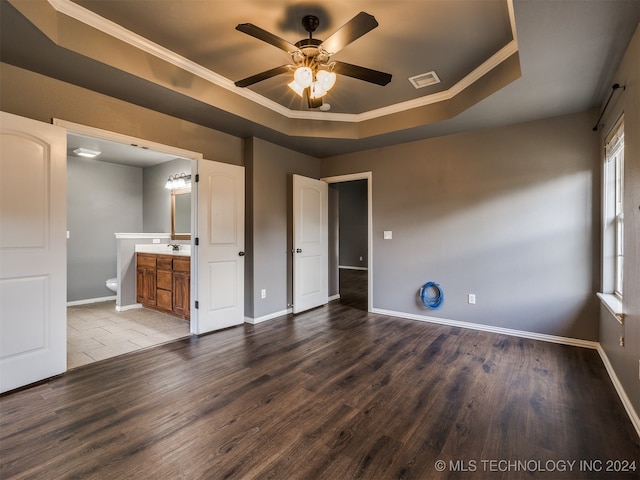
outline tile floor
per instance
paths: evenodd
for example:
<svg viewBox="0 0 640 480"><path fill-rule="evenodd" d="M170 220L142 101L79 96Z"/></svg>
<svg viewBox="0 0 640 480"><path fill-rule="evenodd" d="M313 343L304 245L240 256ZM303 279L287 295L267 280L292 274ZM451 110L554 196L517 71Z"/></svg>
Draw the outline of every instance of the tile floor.
<svg viewBox="0 0 640 480"><path fill-rule="evenodd" d="M181 319L147 309L135 309L119 312L115 310L115 300L67 307L67 360L69 369L122 354L189 336L189 322Z"/></svg>

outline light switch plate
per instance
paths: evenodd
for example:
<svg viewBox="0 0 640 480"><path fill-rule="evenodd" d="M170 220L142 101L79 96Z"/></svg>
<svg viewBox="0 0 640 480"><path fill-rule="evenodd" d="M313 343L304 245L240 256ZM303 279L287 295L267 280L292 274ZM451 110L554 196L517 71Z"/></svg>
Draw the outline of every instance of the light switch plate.
<svg viewBox="0 0 640 480"><path fill-rule="evenodd" d="M392 231L384 231L383 236L384 239L392 239Z"/></svg>

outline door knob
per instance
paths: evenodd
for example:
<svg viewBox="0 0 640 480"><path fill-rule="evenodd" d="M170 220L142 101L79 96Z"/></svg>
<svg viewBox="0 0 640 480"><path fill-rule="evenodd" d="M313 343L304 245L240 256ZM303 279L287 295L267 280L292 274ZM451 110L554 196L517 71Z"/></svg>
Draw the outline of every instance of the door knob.
<svg viewBox="0 0 640 480"><path fill-rule="evenodd" d="M245 256L245 252L244 251L240 251L242 252L239 252L239 256Z"/></svg>
<svg viewBox="0 0 640 480"><path fill-rule="evenodd" d="M302 249L298 248L296 249L296 253L302 253Z"/></svg>

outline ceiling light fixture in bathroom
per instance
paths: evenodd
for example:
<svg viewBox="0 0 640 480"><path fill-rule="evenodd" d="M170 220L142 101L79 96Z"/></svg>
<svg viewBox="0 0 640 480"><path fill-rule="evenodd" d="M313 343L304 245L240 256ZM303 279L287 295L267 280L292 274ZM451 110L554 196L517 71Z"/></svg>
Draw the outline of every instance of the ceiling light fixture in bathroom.
<svg viewBox="0 0 640 480"><path fill-rule="evenodd" d="M171 175L165 184L165 188L170 189L174 189L187 188L191 186L191 175L184 173L178 173L180 174Z"/></svg>
<svg viewBox="0 0 640 480"><path fill-rule="evenodd" d="M97 150L93 150L84 148L80 147L82 148L77 148L73 150L74 151L72 152L78 156L89 158L94 158L101 154L102 152Z"/></svg>

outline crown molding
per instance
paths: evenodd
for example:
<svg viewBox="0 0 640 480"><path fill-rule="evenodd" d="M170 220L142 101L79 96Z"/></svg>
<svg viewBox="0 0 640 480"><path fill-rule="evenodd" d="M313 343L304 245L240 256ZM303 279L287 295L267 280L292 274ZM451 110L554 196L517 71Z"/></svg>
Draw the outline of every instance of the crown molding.
<svg viewBox="0 0 640 480"><path fill-rule="evenodd" d="M55 10L99 31L104 33L225 89L288 118L292 119L357 123L452 99L487 73L492 70L518 51L513 10L513 0L507 0L513 37L511 41L461 80L447 90L408 101L399 103L357 114L349 114L325 112L291 110L251 90L236 87L233 81L194 62L111 21L69 0L47 0Z"/></svg>

